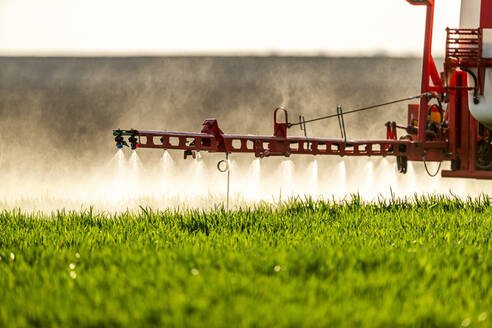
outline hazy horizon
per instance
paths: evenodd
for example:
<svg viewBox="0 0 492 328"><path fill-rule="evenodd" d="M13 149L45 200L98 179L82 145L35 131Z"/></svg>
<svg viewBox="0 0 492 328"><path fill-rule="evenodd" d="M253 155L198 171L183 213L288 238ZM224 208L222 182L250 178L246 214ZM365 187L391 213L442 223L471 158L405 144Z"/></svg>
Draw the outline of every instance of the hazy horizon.
<svg viewBox="0 0 492 328"><path fill-rule="evenodd" d="M404 0L381 0L376 3L363 0L354 0L339 2L315 0L299 1L261 0L239 1L214 0L203 2L197 0L167 1L145 0L141 1L109 0L103 2L94 0L79 1L51 0L36 2L25 0L0 0L0 56L90 56L265 56L275 55L286 56L365 57L369 56L406 57L421 56L424 34L425 8L421 6L412 6ZM458 26L460 0L436 1L433 50L436 57L444 54L445 28Z"/></svg>

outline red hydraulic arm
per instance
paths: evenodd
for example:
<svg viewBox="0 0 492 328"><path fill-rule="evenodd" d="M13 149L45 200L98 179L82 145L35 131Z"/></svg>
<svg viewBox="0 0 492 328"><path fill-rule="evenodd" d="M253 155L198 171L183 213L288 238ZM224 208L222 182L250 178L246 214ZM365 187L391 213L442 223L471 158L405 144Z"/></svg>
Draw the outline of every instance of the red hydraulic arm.
<svg viewBox="0 0 492 328"><path fill-rule="evenodd" d="M433 22L434 18L434 0L408 0L406 1L413 5L421 5L426 6L426 16L425 37L423 55L422 71L421 92L423 94L429 92L438 92L442 93L444 91L441 80L431 53L432 47ZM417 139L420 143L425 141L425 134L428 111L428 105L429 99L426 97L422 97L420 101L420 105L418 119L418 130ZM429 85L432 80L433 86Z"/></svg>

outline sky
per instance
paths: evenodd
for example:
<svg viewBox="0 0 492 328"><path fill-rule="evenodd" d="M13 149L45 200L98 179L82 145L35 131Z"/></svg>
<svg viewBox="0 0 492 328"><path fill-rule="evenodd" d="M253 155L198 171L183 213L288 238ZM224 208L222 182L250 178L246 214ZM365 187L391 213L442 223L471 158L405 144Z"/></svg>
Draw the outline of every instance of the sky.
<svg viewBox="0 0 492 328"><path fill-rule="evenodd" d="M178 0L0 0L0 55L237 55L303 55L354 56L364 55L421 56L424 34L425 6L413 6L402 0ZM444 54L445 26L458 27L460 0L436 0L434 39L434 56Z"/></svg>

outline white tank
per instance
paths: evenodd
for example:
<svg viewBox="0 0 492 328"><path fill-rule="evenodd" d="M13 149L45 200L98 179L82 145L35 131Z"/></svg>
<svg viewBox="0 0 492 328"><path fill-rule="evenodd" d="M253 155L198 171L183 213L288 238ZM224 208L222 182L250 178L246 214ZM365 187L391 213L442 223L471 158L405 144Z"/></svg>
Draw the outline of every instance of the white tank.
<svg viewBox="0 0 492 328"><path fill-rule="evenodd" d="M482 26L483 30L483 51L482 56L485 58L492 58L492 0L462 0L461 7L460 24L460 28L469 28L476 29ZM479 103L475 105L473 98L473 91L470 91L468 98L470 112L477 120L492 130L492 68L487 68L485 74L484 95L479 97ZM473 78L468 73L468 85L473 87L474 83ZM473 67L472 71L477 75L477 69Z"/></svg>

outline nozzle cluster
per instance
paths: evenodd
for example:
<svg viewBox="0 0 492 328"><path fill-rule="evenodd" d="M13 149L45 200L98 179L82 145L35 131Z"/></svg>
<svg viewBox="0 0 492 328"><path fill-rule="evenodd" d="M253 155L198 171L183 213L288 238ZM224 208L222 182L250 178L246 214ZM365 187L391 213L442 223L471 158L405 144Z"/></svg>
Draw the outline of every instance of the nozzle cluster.
<svg viewBox="0 0 492 328"><path fill-rule="evenodd" d="M114 141L116 142L116 146L118 149L122 149L124 145L125 146L129 147L133 150L134 150L139 147L138 138L137 139L138 132L135 130L128 130L126 131L118 129L113 131L113 134L115 137ZM129 136L128 141L127 143L124 139L124 136Z"/></svg>

